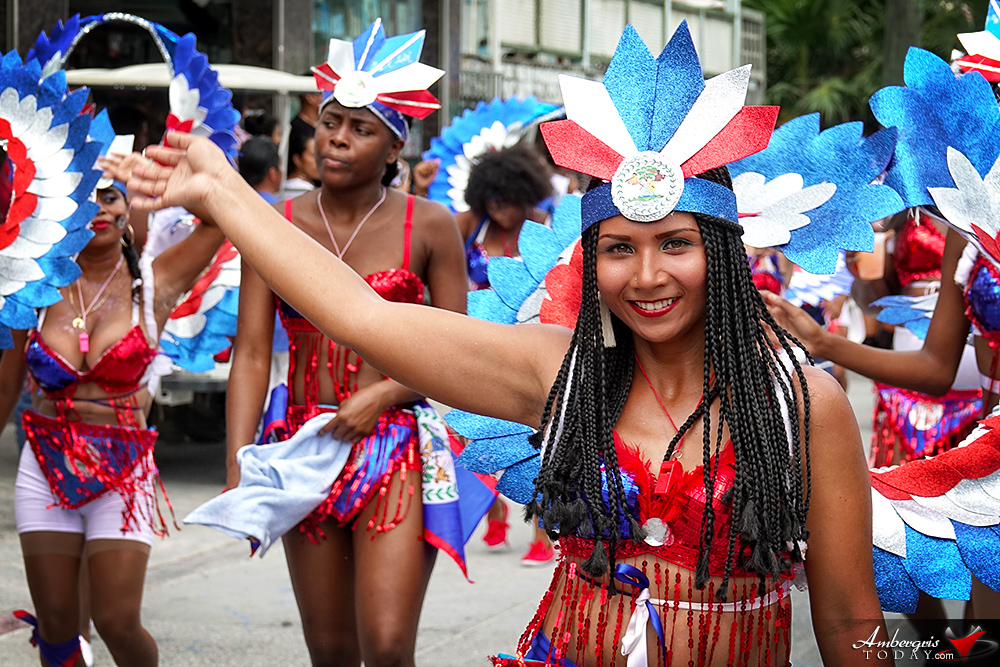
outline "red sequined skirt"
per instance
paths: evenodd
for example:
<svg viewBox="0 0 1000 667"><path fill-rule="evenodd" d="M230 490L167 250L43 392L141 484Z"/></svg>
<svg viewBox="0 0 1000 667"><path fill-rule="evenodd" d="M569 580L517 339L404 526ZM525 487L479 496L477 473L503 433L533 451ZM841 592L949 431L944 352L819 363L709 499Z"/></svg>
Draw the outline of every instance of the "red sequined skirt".
<svg viewBox="0 0 1000 667"><path fill-rule="evenodd" d="M139 521L148 522L156 535L166 535L166 523L160 511L153 481L158 481L158 471L153 459L153 450L157 435L155 431L89 423L48 417L27 409L21 418L29 445L60 507L73 510L111 491L118 493L124 501L122 531L138 525Z"/></svg>
<svg viewBox="0 0 1000 667"><path fill-rule="evenodd" d="M877 400L873 418L872 448L869 463L870 467L882 467L892 464L897 444L902 448L902 461L909 461L935 455L948 450L960 443L973 429L981 416L982 408L981 391L977 389L963 390L951 390L943 396L936 397L875 382Z"/></svg>
<svg viewBox="0 0 1000 667"><path fill-rule="evenodd" d="M393 406L383 412L371 433L353 446L348 462L332 486L329 496L299 526L300 531L314 541L324 535L319 525L331 517L339 527L351 525L355 528L360 515L373 501L377 503L373 516L368 520L367 529L383 532L395 527L406 515L416 488L406 480L408 471L422 469L416 420L413 412ZM294 433L308 420L320 414L335 412L335 408L294 405L288 406L287 419L289 432ZM396 498L390 498L392 479L396 472L401 472L401 484ZM390 506L395 499L395 510L390 513Z"/></svg>

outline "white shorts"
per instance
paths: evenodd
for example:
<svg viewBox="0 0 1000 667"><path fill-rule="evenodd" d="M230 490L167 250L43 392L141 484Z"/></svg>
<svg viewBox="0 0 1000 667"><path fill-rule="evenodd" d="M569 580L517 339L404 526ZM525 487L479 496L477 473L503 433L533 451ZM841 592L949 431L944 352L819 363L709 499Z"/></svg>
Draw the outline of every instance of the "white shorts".
<svg viewBox="0 0 1000 667"><path fill-rule="evenodd" d="M132 540L151 545L153 540L153 530L147 521L140 520L126 531L122 532L124 501L118 493L110 491L74 510L70 510L56 506L57 501L30 446L26 444L22 449L15 485L15 515L18 534L43 531L84 534L86 541L98 539ZM148 489L151 494L154 490L152 480Z"/></svg>

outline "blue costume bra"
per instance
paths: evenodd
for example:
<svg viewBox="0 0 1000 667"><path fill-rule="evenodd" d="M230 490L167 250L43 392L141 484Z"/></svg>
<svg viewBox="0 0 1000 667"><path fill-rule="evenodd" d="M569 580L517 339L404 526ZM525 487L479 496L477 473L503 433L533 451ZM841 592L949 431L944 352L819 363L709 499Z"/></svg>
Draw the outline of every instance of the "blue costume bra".
<svg viewBox="0 0 1000 667"><path fill-rule="evenodd" d="M965 289L966 313L969 319L994 350L1000 347L1000 271L987 259L980 254L976 261Z"/></svg>
<svg viewBox="0 0 1000 667"><path fill-rule="evenodd" d="M470 290L476 290L489 288L488 267L489 257L483 243L489 218L485 215L480 221L475 233L467 240L465 245L467 269L470 285Z"/></svg>

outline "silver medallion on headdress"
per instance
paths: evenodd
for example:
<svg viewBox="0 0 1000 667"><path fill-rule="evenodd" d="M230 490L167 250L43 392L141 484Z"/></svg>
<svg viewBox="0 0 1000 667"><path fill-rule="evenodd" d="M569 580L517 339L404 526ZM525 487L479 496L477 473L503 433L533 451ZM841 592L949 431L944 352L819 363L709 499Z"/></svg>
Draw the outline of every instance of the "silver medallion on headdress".
<svg viewBox="0 0 1000 667"><path fill-rule="evenodd" d="M633 221L648 222L661 219L673 211L680 199L684 186L684 177L680 167L674 164L662 154L650 151L644 151L623 160L617 169L612 180L612 201L625 217Z"/></svg>
<svg viewBox="0 0 1000 667"><path fill-rule="evenodd" d="M351 108L361 108L369 105L376 101L379 90L374 77L371 73L363 71L346 72L337 84L334 93L334 99L342 105Z"/></svg>

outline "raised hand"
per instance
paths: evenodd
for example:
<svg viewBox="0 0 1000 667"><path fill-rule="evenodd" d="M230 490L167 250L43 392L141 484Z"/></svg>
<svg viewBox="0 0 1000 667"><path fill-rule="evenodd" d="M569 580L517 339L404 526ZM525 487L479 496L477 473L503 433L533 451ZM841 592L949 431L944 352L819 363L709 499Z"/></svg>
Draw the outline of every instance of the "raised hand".
<svg viewBox="0 0 1000 667"><path fill-rule="evenodd" d="M244 187L252 193L229 163L223 152L208 139L187 134L170 132L165 136L170 146L149 146L144 153L150 161L135 166L128 181L128 190L132 193L131 206L137 209L150 211L180 205L202 219L212 219L210 211L214 194L220 190Z"/></svg>
<svg viewBox="0 0 1000 667"><path fill-rule="evenodd" d="M415 194L426 197L431 184L437 176L440 164L440 158L428 161L420 161L412 170L412 176Z"/></svg>
<svg viewBox="0 0 1000 667"><path fill-rule="evenodd" d="M128 181L131 175L132 170L137 166L145 162L143 155L137 152L133 152L125 155L114 153L98 158L98 166L105 171L105 175L113 179L124 183Z"/></svg>
<svg viewBox="0 0 1000 667"><path fill-rule="evenodd" d="M826 333L812 317L802 309L791 304L779 296L769 291L762 290L761 294L771 313L779 325L803 343L810 354L822 356L819 352L823 337Z"/></svg>

